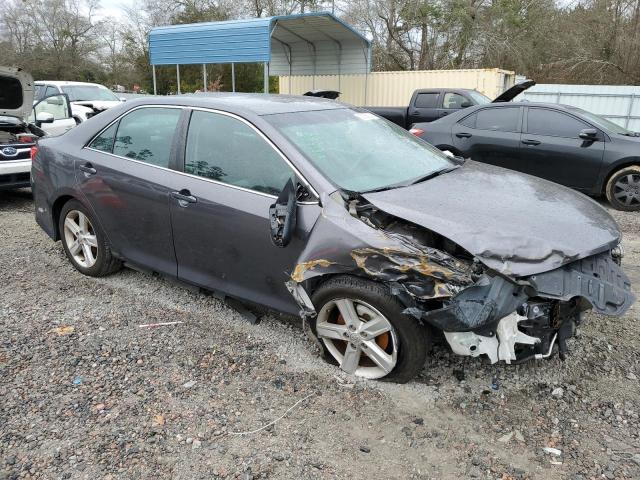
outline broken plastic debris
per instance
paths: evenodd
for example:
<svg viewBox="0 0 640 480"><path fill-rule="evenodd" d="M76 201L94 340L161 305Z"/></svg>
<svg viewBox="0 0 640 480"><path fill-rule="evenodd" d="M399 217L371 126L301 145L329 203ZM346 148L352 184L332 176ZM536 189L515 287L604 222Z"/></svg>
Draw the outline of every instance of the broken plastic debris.
<svg viewBox="0 0 640 480"><path fill-rule="evenodd" d="M50 330L49 329L49 333L55 333L60 336L69 335L74 332L74 327L72 326L60 326L62 327L57 327Z"/></svg>
<svg viewBox="0 0 640 480"><path fill-rule="evenodd" d="M184 384L183 383L183 387L189 389L187 388L191 388L196 385L196 381L192 380L190 381L189 381Z"/></svg>
<svg viewBox="0 0 640 480"><path fill-rule="evenodd" d="M545 453L556 456L560 456L562 455L562 451L558 449L549 447L544 447L543 450Z"/></svg>
<svg viewBox="0 0 640 480"><path fill-rule="evenodd" d="M75 379L74 377L73 384L76 385L81 385L83 381L81 377L76 377Z"/></svg>
<svg viewBox="0 0 640 480"><path fill-rule="evenodd" d="M165 322L149 324L145 324L139 325L139 328L150 328L162 326L167 326L185 323L181 321L176 321L174 322Z"/></svg>
<svg viewBox="0 0 640 480"><path fill-rule="evenodd" d="M495 378L492 380L491 387L493 390L498 390L499 388L499 383L497 378Z"/></svg>

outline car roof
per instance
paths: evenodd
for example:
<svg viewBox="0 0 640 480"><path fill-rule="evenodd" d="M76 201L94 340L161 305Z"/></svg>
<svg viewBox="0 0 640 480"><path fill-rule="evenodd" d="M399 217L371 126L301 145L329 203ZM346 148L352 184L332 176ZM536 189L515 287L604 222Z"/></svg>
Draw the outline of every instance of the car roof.
<svg viewBox="0 0 640 480"><path fill-rule="evenodd" d="M332 100L316 97L273 94L247 93L233 93L219 92L217 93L200 93L184 95L154 96L147 96L127 101L127 106L158 105L156 104L177 105L217 109L233 113L244 114L249 113L260 116L273 114L351 108L351 106Z"/></svg>
<svg viewBox="0 0 640 480"><path fill-rule="evenodd" d="M67 81L57 81L43 80L39 80L34 82L35 85L39 85L46 84L58 86L74 85L87 86L94 86L104 88L108 88L101 84L87 82Z"/></svg>

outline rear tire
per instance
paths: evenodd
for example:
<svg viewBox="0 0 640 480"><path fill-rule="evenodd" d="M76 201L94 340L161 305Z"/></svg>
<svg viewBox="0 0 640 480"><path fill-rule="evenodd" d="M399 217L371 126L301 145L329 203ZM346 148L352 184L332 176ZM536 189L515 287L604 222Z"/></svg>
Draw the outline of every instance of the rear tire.
<svg viewBox="0 0 640 480"><path fill-rule="evenodd" d="M605 193L608 201L615 209L625 211L636 211L640 210L640 166L628 166L620 169L612 174L608 181L605 189Z"/></svg>
<svg viewBox="0 0 640 480"><path fill-rule="evenodd" d="M420 325L415 319L402 313L405 307L393 296L385 285L372 281L350 276L339 276L331 279L322 284L312 295L312 300L318 314L310 323L311 330L318 338L323 349L325 358L331 363L339 365L343 370L361 377L382 379L399 383L406 383L415 377L424 366L427 355L431 347L431 339L428 328ZM349 309L348 305L353 305L351 319L358 317L360 327L351 329L350 321L343 316L343 309ZM360 354L354 368L354 362L347 359L352 357L358 349Z"/></svg>
<svg viewBox="0 0 640 480"><path fill-rule="evenodd" d="M91 214L78 200L70 200L62 206L59 218L59 230L62 243L67 257L75 268L83 274L94 277L99 277L107 275L120 269L122 265L120 261L113 256L108 240Z"/></svg>

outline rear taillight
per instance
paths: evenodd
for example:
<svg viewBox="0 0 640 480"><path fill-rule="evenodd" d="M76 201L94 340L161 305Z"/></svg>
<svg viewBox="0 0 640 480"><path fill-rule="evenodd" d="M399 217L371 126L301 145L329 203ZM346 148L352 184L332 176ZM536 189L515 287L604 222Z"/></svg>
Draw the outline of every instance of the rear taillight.
<svg viewBox="0 0 640 480"><path fill-rule="evenodd" d="M30 150L30 159L33 161L36 156L38 152L38 147L36 146L32 146Z"/></svg>
<svg viewBox="0 0 640 480"><path fill-rule="evenodd" d="M419 136L423 134L424 132L424 130L417 128L412 128L408 131L412 134L416 136Z"/></svg>

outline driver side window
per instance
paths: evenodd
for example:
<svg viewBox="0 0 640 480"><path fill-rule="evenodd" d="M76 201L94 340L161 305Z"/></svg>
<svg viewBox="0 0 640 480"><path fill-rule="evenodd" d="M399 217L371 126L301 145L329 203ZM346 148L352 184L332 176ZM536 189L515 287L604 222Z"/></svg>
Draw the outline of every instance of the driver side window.
<svg viewBox="0 0 640 480"><path fill-rule="evenodd" d="M277 196L294 173L274 148L269 144L252 128L238 119L224 115L210 112L194 111L190 121L186 145L184 172L225 183L231 185Z"/></svg>

